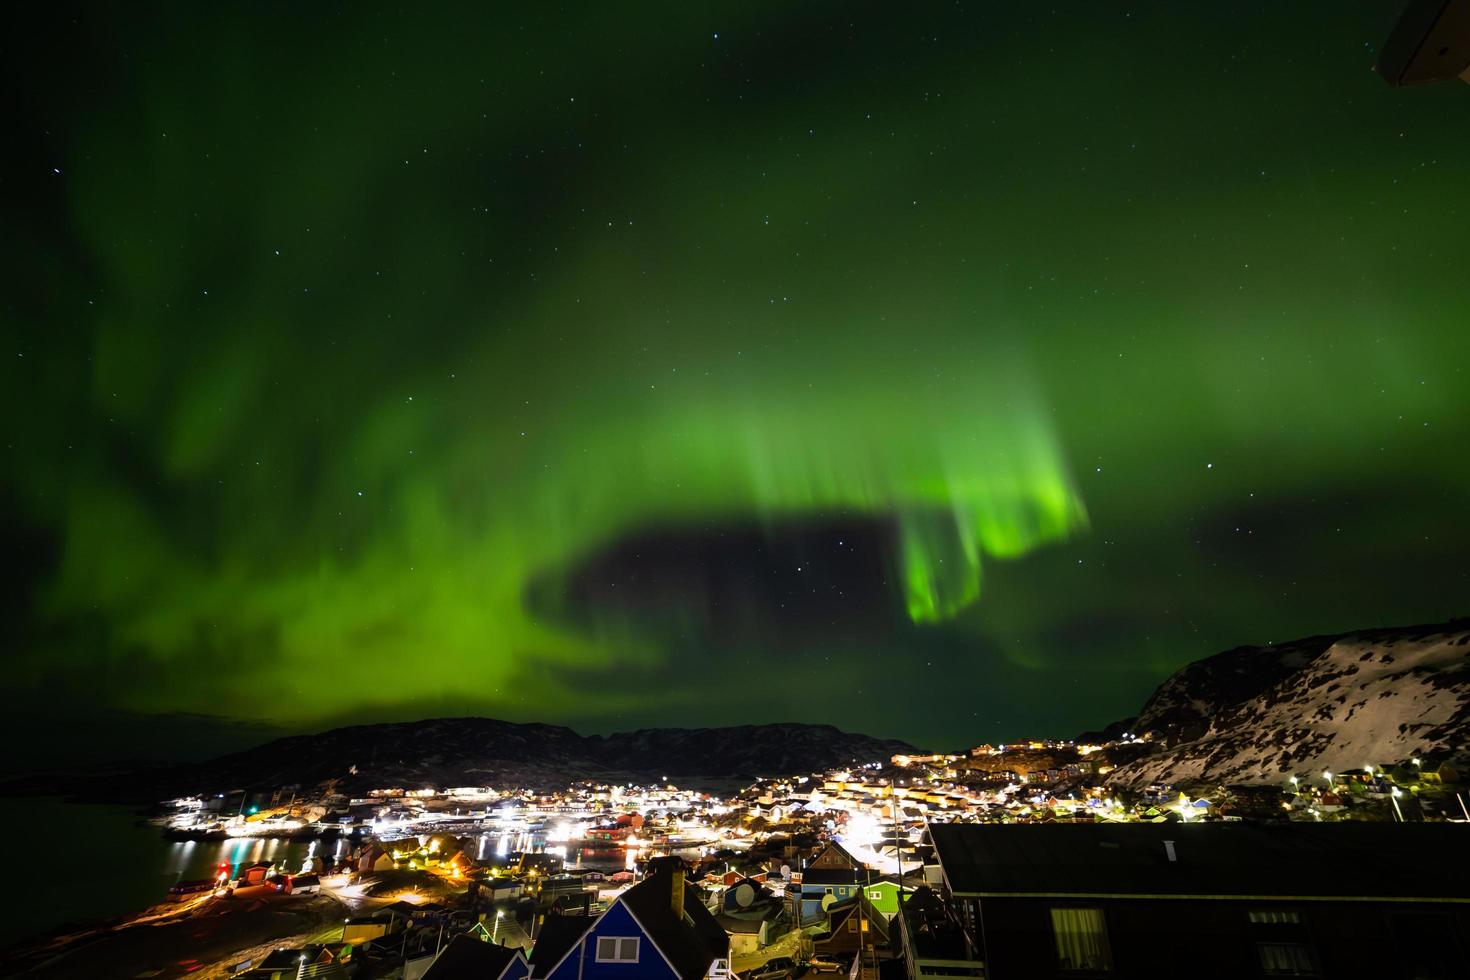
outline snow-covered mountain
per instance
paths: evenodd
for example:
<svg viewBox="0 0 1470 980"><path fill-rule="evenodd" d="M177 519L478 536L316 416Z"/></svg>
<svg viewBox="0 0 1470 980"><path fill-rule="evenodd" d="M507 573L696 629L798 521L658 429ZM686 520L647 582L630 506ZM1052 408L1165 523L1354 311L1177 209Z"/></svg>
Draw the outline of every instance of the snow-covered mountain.
<svg viewBox="0 0 1470 980"><path fill-rule="evenodd" d="M1434 755L1462 758L1470 754L1470 619L1443 624L1367 630L1268 646L1238 648L1189 664L1165 681L1149 699L1132 727L1136 731L1157 731L1163 748L1117 768L1108 778L1115 785L1134 786L1155 782L1209 781L1236 784L1282 782L1291 775L1395 763L1415 756Z"/></svg>

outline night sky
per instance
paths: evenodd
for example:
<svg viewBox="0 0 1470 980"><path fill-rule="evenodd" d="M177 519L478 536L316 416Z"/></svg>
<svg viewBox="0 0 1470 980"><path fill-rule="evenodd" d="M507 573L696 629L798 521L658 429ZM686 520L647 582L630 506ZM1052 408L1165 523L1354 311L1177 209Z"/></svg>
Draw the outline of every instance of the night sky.
<svg viewBox="0 0 1470 980"><path fill-rule="evenodd" d="M1457 83L1393 91L1370 71L1399 4L744 3L479 5L430 13L401 4L161 4L13 10L3 57L10 112L4 180L0 639L8 661L5 714L62 720L205 716L289 730L467 712L602 731L648 725L812 721L944 747L1025 735L1071 735L1131 713L1173 668L1234 645L1470 613L1470 272L1470 89Z"/></svg>

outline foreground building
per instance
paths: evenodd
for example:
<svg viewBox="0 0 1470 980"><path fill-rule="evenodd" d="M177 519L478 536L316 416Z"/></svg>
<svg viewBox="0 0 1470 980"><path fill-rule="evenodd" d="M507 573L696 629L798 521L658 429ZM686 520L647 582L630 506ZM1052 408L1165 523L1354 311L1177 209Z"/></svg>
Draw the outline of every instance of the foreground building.
<svg viewBox="0 0 1470 980"><path fill-rule="evenodd" d="M485 942L463 933L450 942L432 961L426 972L422 973L423 980L526 980L529 974L529 964L520 950ZM404 980L413 980L406 964Z"/></svg>
<svg viewBox="0 0 1470 980"><path fill-rule="evenodd" d="M686 887L685 871L679 859L667 859L647 879L618 896L602 914L589 922L583 917L548 917L546 925L556 922L548 934L545 925L531 956L534 976L560 980L729 980L729 938L700 900L694 887ZM570 921L582 928L574 938L565 935ZM557 948L543 951L539 946L548 941Z"/></svg>
<svg viewBox="0 0 1470 980"><path fill-rule="evenodd" d="M1330 824L1326 825L932 825L940 884L905 901L900 918L909 979L940 976L1015 978L1177 975L1229 978L1275 976L1457 978L1470 976L1464 937L1470 937L1470 830L1453 824Z"/></svg>

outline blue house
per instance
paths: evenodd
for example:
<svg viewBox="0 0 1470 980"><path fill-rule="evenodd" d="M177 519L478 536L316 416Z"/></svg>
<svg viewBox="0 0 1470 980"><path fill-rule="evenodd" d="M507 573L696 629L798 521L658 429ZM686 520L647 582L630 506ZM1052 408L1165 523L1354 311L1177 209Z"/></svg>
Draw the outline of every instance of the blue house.
<svg viewBox="0 0 1470 980"><path fill-rule="evenodd" d="M860 895L864 884L871 876L865 867L839 844L834 842L828 844L810 860L800 872L800 881L788 886L787 894L793 897L795 905L793 912L799 925L807 925L823 919L829 907Z"/></svg>
<svg viewBox="0 0 1470 980"><path fill-rule="evenodd" d="M531 957L536 977L554 980L729 980L729 938L691 889L686 889L683 869L665 866L618 897L564 949L542 954L539 942ZM559 933L564 937L567 918L541 935L555 946L565 945L565 939L554 938ZM554 963L545 962L556 952L561 952Z"/></svg>

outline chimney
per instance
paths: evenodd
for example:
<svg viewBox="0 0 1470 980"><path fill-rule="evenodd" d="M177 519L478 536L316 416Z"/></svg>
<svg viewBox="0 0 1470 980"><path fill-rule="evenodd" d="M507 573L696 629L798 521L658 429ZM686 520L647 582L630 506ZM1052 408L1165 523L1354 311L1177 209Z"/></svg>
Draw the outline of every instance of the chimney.
<svg viewBox="0 0 1470 980"><path fill-rule="evenodd" d="M1177 857L1175 849L1175 842L1172 840L1164 840L1164 845L1169 863L1177 862Z"/></svg>
<svg viewBox="0 0 1470 980"><path fill-rule="evenodd" d="M672 911L677 921L683 921L685 913L684 901L685 872L681 863L679 866L670 868L668 873L672 875L670 884L671 902Z"/></svg>
<svg viewBox="0 0 1470 980"><path fill-rule="evenodd" d="M667 875L670 879L670 896L671 908L676 918L682 920L684 916L685 863L681 857L669 855L652 858L648 863L648 875L651 877Z"/></svg>

